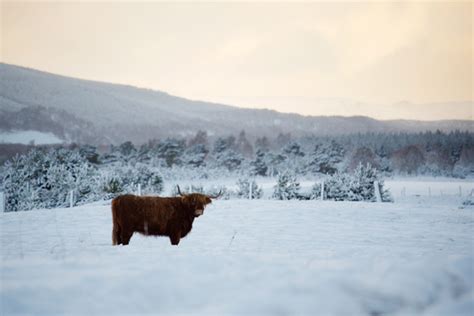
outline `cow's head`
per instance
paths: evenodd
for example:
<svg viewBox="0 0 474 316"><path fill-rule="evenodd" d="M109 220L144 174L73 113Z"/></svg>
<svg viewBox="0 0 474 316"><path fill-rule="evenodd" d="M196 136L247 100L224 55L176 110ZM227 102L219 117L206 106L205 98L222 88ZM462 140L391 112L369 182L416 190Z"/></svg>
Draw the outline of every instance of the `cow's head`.
<svg viewBox="0 0 474 316"><path fill-rule="evenodd" d="M218 194L214 196L210 195L206 195L198 193L194 193L186 194L181 193L179 186L178 187L177 185L178 193L181 197L186 205L188 205L189 209L191 209L194 217L198 217L203 214L205 208L208 204L212 203L212 198L216 198L220 196L221 192Z"/></svg>

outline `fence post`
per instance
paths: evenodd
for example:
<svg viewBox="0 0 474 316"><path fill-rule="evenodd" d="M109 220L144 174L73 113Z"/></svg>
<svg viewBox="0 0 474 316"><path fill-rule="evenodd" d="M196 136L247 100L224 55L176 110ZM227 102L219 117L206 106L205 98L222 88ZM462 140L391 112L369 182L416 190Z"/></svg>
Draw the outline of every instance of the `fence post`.
<svg viewBox="0 0 474 316"><path fill-rule="evenodd" d="M462 194L462 188L463 187L459 186L459 195L461 198Z"/></svg>
<svg viewBox="0 0 474 316"><path fill-rule="evenodd" d="M141 196L141 185L139 182L138 187L138 193L137 191L138 196Z"/></svg>
<svg viewBox="0 0 474 316"><path fill-rule="evenodd" d="M69 197L70 207L71 209L74 205L74 190L71 190L69 193Z"/></svg>
<svg viewBox="0 0 474 316"><path fill-rule="evenodd" d="M0 192L0 212L2 212L2 213L6 211L6 203L5 196L4 192Z"/></svg>
<svg viewBox="0 0 474 316"><path fill-rule="evenodd" d="M321 201L325 200L324 199L324 180L322 180L321 183Z"/></svg>
<svg viewBox="0 0 474 316"><path fill-rule="evenodd" d="M380 191L379 187L379 183L378 181L374 181L374 185L376 200L378 202L382 202L381 194Z"/></svg>
<svg viewBox="0 0 474 316"><path fill-rule="evenodd" d="M249 179L249 197L248 197L251 201L252 197L252 184L253 184Z"/></svg>

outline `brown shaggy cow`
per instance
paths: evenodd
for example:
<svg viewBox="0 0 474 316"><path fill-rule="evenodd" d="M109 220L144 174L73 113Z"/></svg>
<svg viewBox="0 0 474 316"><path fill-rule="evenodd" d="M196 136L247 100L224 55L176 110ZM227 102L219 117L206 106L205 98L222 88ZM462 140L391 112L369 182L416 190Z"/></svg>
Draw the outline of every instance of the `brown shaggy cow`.
<svg viewBox="0 0 474 316"><path fill-rule="evenodd" d="M181 194L178 186L179 197L159 197L127 195L121 195L112 200L112 217L113 221L112 240L113 245L123 244L127 246L134 232L138 232L146 235L165 236L169 237L172 245L178 245L181 238L185 237L191 230L194 219L202 214L206 205L212 202L210 198L215 198L219 196L210 196L196 193L188 194Z"/></svg>

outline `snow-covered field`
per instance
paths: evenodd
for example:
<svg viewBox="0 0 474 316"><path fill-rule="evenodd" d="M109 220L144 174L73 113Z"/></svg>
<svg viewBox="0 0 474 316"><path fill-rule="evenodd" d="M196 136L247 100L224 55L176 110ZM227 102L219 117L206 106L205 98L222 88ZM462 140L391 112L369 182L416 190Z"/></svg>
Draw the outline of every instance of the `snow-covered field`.
<svg viewBox="0 0 474 316"><path fill-rule="evenodd" d="M30 131L22 131L4 132L0 132L0 143L12 143L29 144L32 142L37 145L54 144L60 144L65 141L60 139L52 133L41 132L32 130Z"/></svg>
<svg viewBox="0 0 474 316"><path fill-rule="evenodd" d="M111 218L110 205L102 203L71 208L0 214L1 226L1 314L86 315L146 314L155 315L180 314L219 315L317 315L472 315L474 311L474 237L474 210L472 206L460 207L463 199L456 196L459 185L455 183L453 194L449 196L433 195L396 196L395 203L332 202L324 201L216 200L194 224L193 230L177 247L171 246L168 239L134 235L129 246L111 247ZM409 194L410 183L395 183L396 188L406 188Z"/></svg>

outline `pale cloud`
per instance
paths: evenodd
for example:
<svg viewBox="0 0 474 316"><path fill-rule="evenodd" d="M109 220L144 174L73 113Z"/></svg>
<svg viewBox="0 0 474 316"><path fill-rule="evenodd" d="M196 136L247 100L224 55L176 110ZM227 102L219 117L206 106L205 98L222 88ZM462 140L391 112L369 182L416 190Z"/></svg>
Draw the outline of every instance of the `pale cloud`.
<svg viewBox="0 0 474 316"><path fill-rule="evenodd" d="M225 41L221 46L217 48L216 56L217 60L225 62L229 60L238 60L245 59L255 51L258 47L259 42L257 38L252 35L244 34L240 34L240 35Z"/></svg>
<svg viewBox="0 0 474 316"><path fill-rule="evenodd" d="M357 72L370 65L375 63L382 58L416 41L422 32L425 18L425 13L421 7L411 5L408 9L406 4L400 3L391 3L383 5L375 4L366 5L364 9L359 8L350 16L341 21L341 28L336 28L337 32L330 35L342 56L341 59L345 61L343 68L346 73Z"/></svg>

